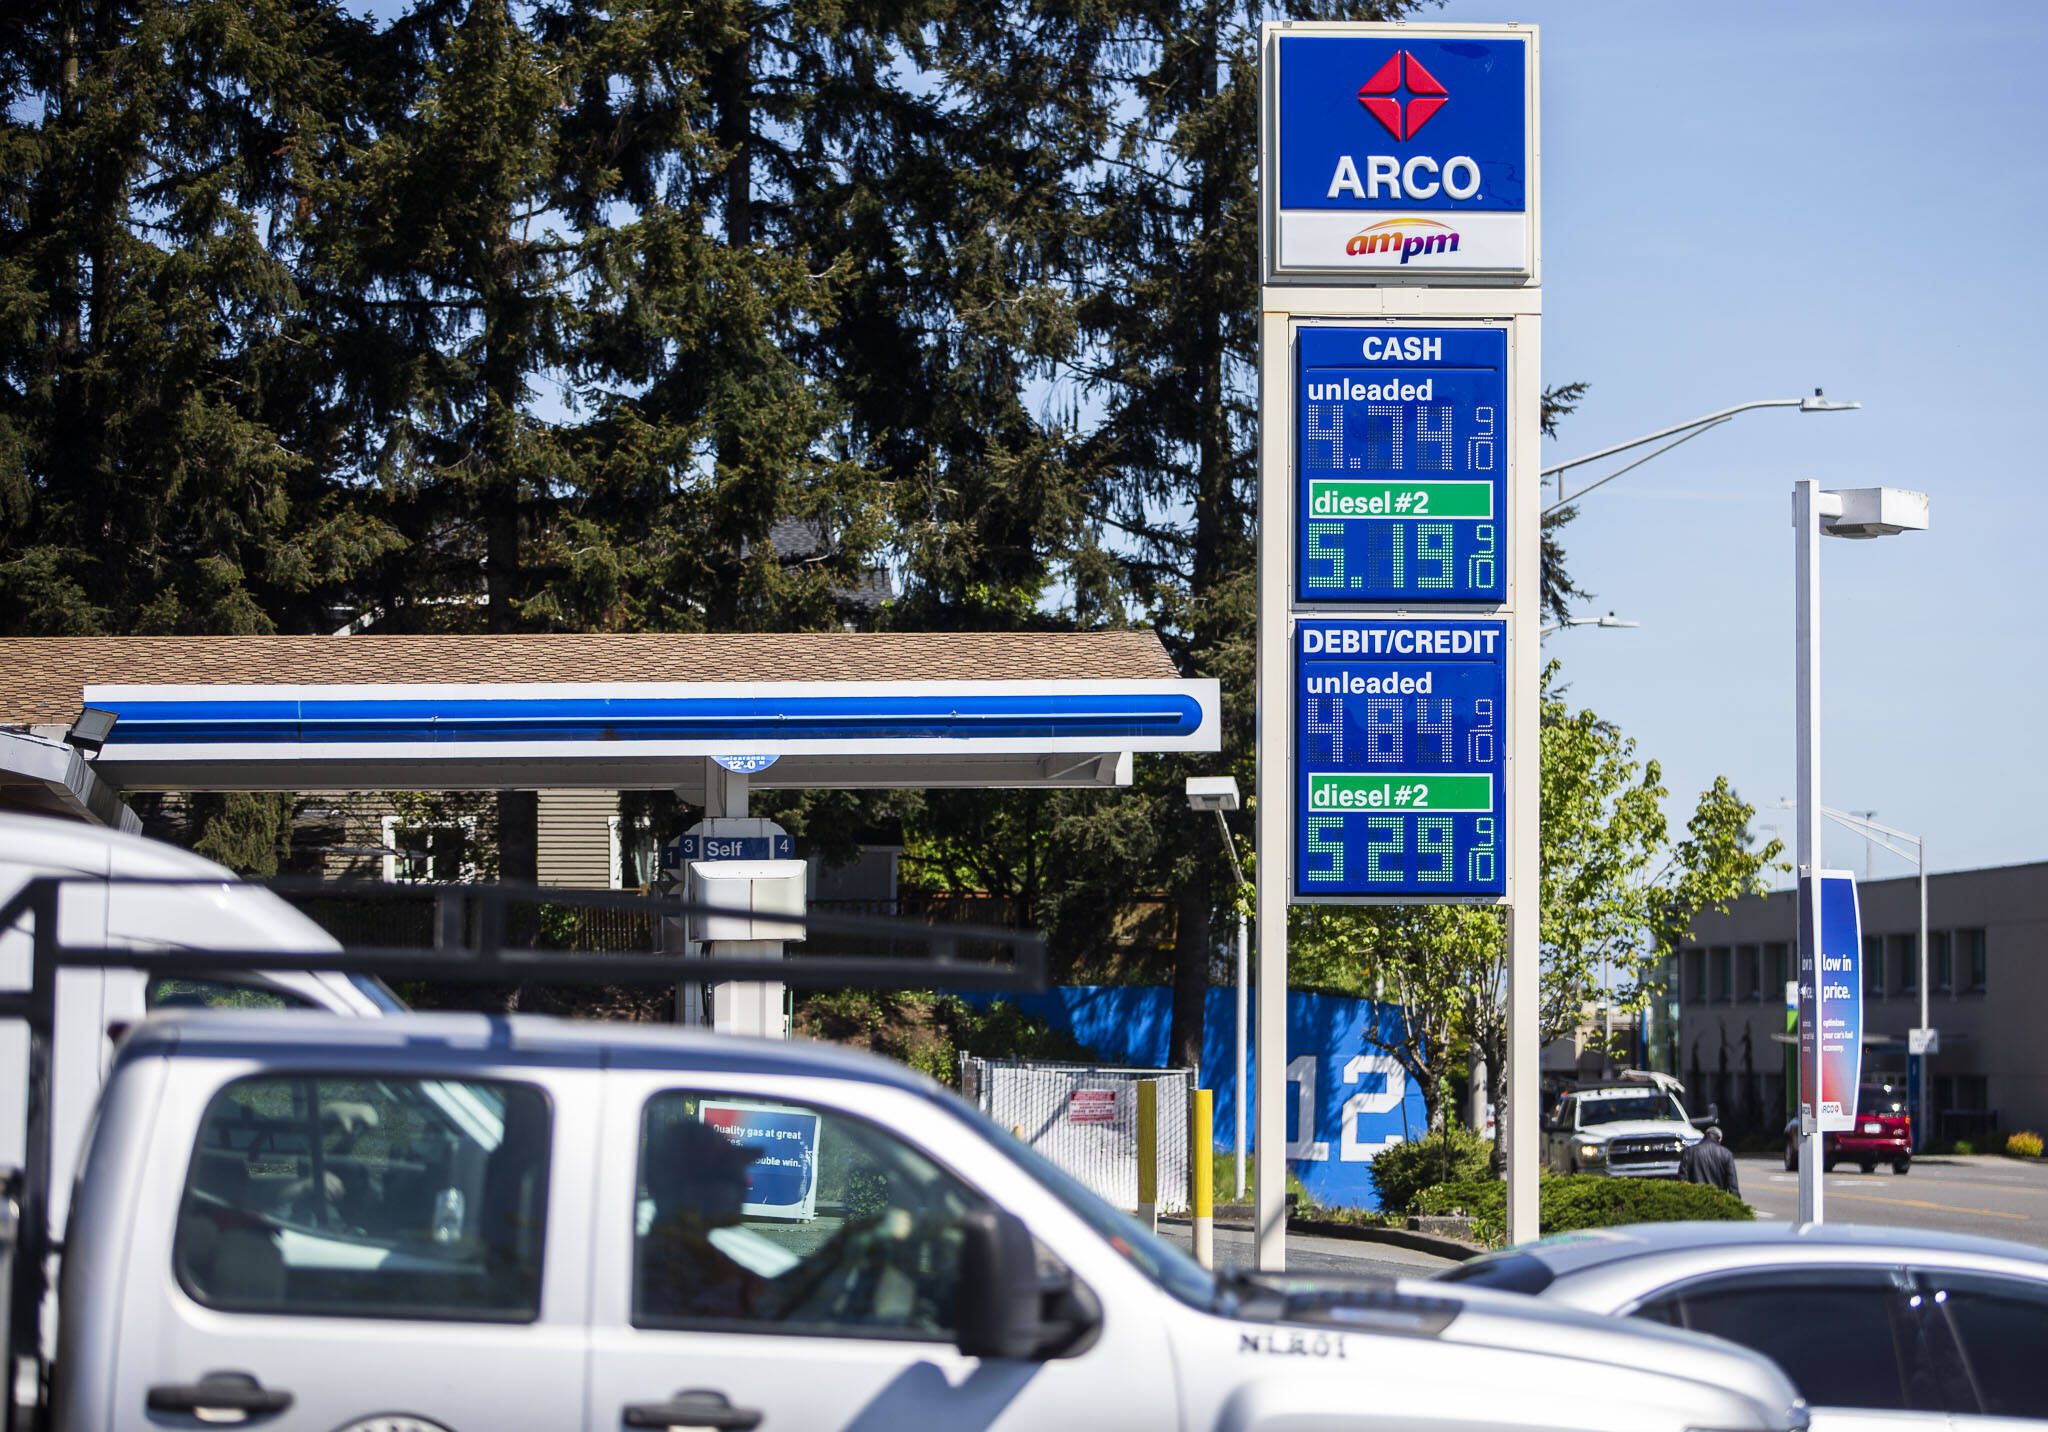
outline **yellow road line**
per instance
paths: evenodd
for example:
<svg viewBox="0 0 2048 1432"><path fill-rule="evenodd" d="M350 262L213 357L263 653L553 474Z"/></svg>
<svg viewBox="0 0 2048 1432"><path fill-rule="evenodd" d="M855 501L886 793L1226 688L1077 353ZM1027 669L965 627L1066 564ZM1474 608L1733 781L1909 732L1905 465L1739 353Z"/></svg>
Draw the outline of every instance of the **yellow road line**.
<svg viewBox="0 0 2048 1432"><path fill-rule="evenodd" d="M1842 1198L1903 1206L1933 1211L1960 1213L2021 1221L2031 1221L2031 1216L2024 1213L1949 1205L1924 1200L1896 1198L1837 1190L1830 1185L1824 1196L1829 1199Z"/></svg>

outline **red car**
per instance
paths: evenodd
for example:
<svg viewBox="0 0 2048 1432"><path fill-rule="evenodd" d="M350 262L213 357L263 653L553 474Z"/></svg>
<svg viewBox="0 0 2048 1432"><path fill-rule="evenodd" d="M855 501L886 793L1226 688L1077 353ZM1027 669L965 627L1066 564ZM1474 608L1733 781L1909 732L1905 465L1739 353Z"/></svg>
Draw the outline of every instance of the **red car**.
<svg viewBox="0 0 2048 1432"><path fill-rule="evenodd" d="M1865 1174L1873 1172L1879 1163L1889 1163L1895 1175L1905 1175L1910 1170L1912 1151L1912 1122L1904 1088L1894 1084L1863 1084L1859 1089L1855 1128L1851 1130L1824 1134L1824 1168L1830 1172L1840 1163L1857 1163ZM1784 1166L1788 1171L1798 1169L1798 1131L1796 1119L1787 1123Z"/></svg>

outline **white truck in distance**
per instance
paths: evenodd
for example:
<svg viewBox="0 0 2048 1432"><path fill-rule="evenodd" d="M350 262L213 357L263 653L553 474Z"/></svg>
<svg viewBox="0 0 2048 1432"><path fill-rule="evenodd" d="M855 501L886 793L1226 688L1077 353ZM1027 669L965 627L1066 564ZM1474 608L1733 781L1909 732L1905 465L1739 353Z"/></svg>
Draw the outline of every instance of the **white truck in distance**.
<svg viewBox="0 0 2048 1432"><path fill-rule="evenodd" d="M133 967L64 968L57 973L56 1019L52 1042L51 1223L60 1235L73 1169L117 1036L156 1007L226 1002L245 1007L304 1007L361 1017L379 1017L404 1007L379 980L329 971L249 970L207 978L153 976L148 970L150 955L195 948L333 953L340 947L323 929L278 896L191 852L134 835L51 817L0 811L0 906L15 898L35 876L69 877L59 906L65 943L134 953ZM0 1020L0 1085L13 1093L0 1101L0 1165L19 1166L24 1158L28 1044L20 1023ZM18 919L0 929L0 989L26 989L30 976L30 922Z"/></svg>
<svg viewBox="0 0 2048 1432"><path fill-rule="evenodd" d="M64 1247L53 1425L108 1430L239 1424L286 1432L602 1432L639 1427L819 1432L893 1428L1265 1432L1287 1429L1797 1429L1807 1420L1791 1386L1771 1363L1726 1343L1640 1324L1548 1310L1533 1300L1419 1284L1209 1275L932 1082L883 1059L806 1043L768 1043L664 1027L442 1015L353 1020L315 1014L181 1010L156 1013L122 1039L87 1153Z"/></svg>

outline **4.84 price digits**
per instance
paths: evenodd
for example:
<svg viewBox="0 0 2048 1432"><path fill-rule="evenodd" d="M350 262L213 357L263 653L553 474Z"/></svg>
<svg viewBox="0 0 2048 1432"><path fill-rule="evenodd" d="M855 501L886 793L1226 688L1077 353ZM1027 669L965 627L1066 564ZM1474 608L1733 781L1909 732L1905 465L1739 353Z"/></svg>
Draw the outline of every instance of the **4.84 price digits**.
<svg viewBox="0 0 2048 1432"><path fill-rule="evenodd" d="M1460 760L1472 766L1489 766L1495 758L1495 701L1489 697L1474 698L1463 753L1456 751L1455 702L1449 697L1416 696L1412 698L1379 696L1364 698L1363 750L1353 746L1347 759L1346 737L1346 696L1305 696L1304 729L1308 739L1307 761L1316 766L1342 766L1360 761L1373 765L1400 765L1414 763L1451 764ZM1414 718L1412 724L1405 719L1412 699Z"/></svg>

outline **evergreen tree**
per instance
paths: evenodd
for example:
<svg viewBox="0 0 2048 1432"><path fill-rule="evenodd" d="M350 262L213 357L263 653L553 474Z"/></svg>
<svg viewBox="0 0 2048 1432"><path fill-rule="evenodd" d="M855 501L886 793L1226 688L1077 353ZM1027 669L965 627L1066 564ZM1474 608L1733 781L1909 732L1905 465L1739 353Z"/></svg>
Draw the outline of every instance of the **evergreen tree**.
<svg viewBox="0 0 2048 1432"><path fill-rule="evenodd" d="M1102 412L1085 450L1097 520L1110 531L1132 594L1159 630L1183 675L1216 677L1224 683L1224 761L1250 789L1256 624L1255 486L1256 478L1258 23L1267 9L1215 0L1148 0L1125 7L1108 57L1119 100L1111 143L1096 156L1089 210L1096 226L1091 281L1079 318L1091 342L1090 389ZM1172 1058L1184 1065L1199 1060L1203 1001L1211 973L1215 912L1230 900L1227 859L1207 827L1189 819L1180 792L1192 761L1148 761L1146 778L1129 799L1101 812L1102 821L1143 820L1154 832L1149 869L1177 905ZM1405 0L1295 0L1278 8L1284 18L1392 19L1413 7Z"/></svg>
<svg viewBox="0 0 2048 1432"><path fill-rule="evenodd" d="M319 465L291 445L275 420L273 389L303 326L289 261L272 219L291 189L297 143L324 125L342 90L330 60L338 18L324 6L292 0L188 4L139 1L14 7L0 30L0 81L6 100L0 156L0 581L0 630L24 633L259 631L317 626L340 583L393 538L375 519L353 508Z"/></svg>

